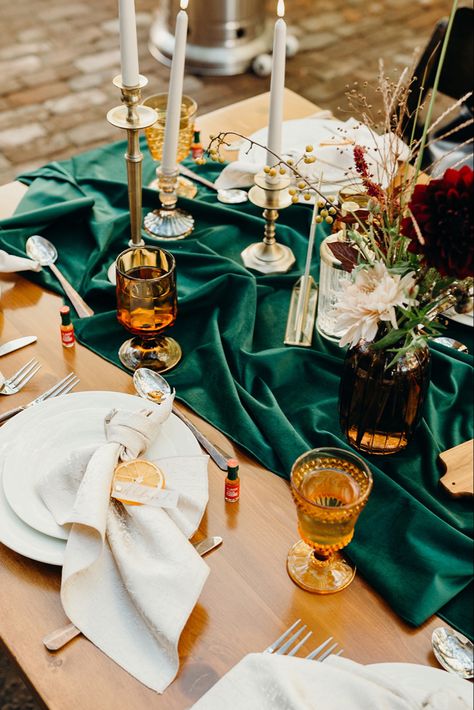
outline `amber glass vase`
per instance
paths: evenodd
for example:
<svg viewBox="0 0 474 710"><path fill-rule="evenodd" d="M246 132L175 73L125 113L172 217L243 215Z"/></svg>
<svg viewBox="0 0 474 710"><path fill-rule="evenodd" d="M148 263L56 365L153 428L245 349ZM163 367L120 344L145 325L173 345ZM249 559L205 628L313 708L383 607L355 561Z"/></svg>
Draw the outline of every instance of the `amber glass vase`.
<svg viewBox="0 0 474 710"><path fill-rule="evenodd" d="M394 355L393 351L372 349L370 342L361 341L358 345L350 349L347 354L340 386L340 421L341 427L350 444L358 450L370 454L387 455L403 450L409 443L421 418L423 406L429 383L430 371L430 352L426 345L417 346L405 353L394 365L390 365Z"/></svg>

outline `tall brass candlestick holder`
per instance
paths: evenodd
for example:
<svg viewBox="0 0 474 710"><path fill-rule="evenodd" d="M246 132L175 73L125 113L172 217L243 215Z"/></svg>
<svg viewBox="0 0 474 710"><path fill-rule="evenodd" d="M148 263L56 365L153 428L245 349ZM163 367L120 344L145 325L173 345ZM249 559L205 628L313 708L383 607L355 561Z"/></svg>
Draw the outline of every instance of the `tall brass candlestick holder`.
<svg viewBox="0 0 474 710"><path fill-rule="evenodd" d="M251 244L240 254L245 266L262 273L285 273L295 264L295 258L291 249L276 242L275 234L276 230L275 223L278 218L280 210L288 207L293 201L288 191L291 181L287 175L278 175L271 181L262 170L254 177L255 185L249 190L249 198L252 203L264 209L263 215L266 221L264 229L264 236L262 242Z"/></svg>
<svg viewBox="0 0 474 710"><path fill-rule="evenodd" d="M141 89L148 84L148 80L143 76L139 75L139 85L132 87L123 86L121 75L113 78L113 84L121 90L122 101L123 105L111 109L107 114L107 121L118 128L126 129L128 144L125 159L127 168L128 190L131 227L131 238L128 246L143 246L144 242L142 238L142 165L143 155L140 150L139 141L139 131L153 125L157 119L156 111L149 107L140 105L141 97Z"/></svg>

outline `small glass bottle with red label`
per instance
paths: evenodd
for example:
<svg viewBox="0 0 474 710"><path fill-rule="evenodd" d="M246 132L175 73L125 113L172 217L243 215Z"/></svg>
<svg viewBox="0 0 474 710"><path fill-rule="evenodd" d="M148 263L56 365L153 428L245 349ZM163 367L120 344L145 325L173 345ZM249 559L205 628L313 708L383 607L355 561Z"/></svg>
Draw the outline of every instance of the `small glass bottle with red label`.
<svg viewBox="0 0 474 710"><path fill-rule="evenodd" d="M63 347L68 348L73 347L75 343L74 325L71 323L70 310L69 306L64 306L60 309L61 321L60 331L61 333L61 340Z"/></svg>
<svg viewBox="0 0 474 710"><path fill-rule="evenodd" d="M229 459L227 462L227 476L225 482L225 501L231 503L237 502L240 497L240 490L239 467L238 461L235 459Z"/></svg>

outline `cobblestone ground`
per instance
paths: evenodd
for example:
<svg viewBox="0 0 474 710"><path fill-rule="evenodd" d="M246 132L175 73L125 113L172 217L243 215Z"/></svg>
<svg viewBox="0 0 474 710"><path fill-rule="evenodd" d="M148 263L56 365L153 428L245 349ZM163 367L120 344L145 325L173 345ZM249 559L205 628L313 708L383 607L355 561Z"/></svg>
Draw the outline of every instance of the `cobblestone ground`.
<svg viewBox="0 0 474 710"><path fill-rule="evenodd" d="M0 0L0 185L24 170L124 137L105 121L105 112L118 103L118 93L110 81L119 71L117 0L14 0ZM346 83L374 81L380 56L389 70L409 64L414 50L424 45L436 21L449 12L450 0L291 0L287 5L287 18L291 31L300 40L300 53L287 63L287 86L341 117ZM270 81L248 73L242 76L221 78L186 77L185 90L197 98L202 113L267 90ZM159 4L158 0L136 0L141 72L149 78L148 94L166 90L168 71L148 54L147 41L152 15ZM27 710L37 707L0 650L0 710Z"/></svg>
<svg viewBox="0 0 474 710"><path fill-rule="evenodd" d="M118 103L118 93L110 81L119 71L117 0L68 0L0 0L0 183L10 180L21 171L118 138L120 134L104 120L106 111ZM353 81L373 80L376 74L378 58L383 57L389 67L402 67L410 61L414 49L424 44L435 22L449 10L450 0L293 0L287 3L287 17L290 28L300 41L301 52L287 63L287 86L324 107L330 108L339 115L338 107L343 105L345 86ZM187 76L185 90L198 99L201 112L211 110L227 103L268 90L269 81L248 73L241 76L228 78ZM168 70L153 59L146 48L152 14L160 3L156 0L136 0L141 52L140 69L149 79L148 93L166 90Z"/></svg>

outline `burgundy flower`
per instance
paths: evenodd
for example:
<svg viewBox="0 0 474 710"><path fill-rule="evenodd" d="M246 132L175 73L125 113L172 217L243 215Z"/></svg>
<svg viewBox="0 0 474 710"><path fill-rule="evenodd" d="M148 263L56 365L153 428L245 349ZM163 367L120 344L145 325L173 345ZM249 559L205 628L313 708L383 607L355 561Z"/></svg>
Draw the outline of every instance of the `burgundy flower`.
<svg viewBox="0 0 474 710"><path fill-rule="evenodd" d="M415 187L409 206L418 226L418 231L409 215L402 222L401 228L402 234L410 238L409 251L420 254L424 263L429 267L435 267L440 275L463 279L474 274L474 174L472 169L466 166L459 170L447 169L442 179L434 179L424 185L419 184Z"/></svg>

